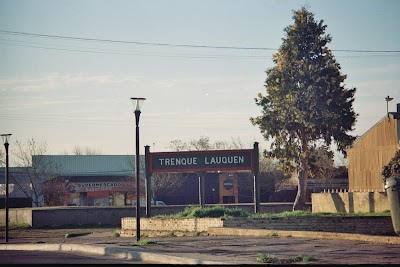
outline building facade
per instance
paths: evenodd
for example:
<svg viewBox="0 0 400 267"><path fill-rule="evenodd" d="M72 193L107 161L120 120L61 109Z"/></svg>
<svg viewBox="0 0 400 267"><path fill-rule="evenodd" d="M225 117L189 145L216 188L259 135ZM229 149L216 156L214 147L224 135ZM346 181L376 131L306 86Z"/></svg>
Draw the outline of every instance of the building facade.
<svg viewBox="0 0 400 267"><path fill-rule="evenodd" d="M384 185L381 174L384 166L388 164L395 154L400 148L400 126L399 122L400 118L400 104L397 104L397 112L390 112L363 135L355 141L351 148L348 150L349 190L354 191L384 191Z"/></svg>
<svg viewBox="0 0 400 267"><path fill-rule="evenodd" d="M42 156L41 160L33 160L33 168L41 168L34 164L43 164L47 166L52 165L54 175L48 179L43 183L44 206L122 206L131 205L136 201L135 174L135 156L127 155L48 155ZM144 157L140 155L140 160L141 166L144 166ZM144 172L142 171L140 177L143 181L144 177ZM144 199L144 186L141 191Z"/></svg>

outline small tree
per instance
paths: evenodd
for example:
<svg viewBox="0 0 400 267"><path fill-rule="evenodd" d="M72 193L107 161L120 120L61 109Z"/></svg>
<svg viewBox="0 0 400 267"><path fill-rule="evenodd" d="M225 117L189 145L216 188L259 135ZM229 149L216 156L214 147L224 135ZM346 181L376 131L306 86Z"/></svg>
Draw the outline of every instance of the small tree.
<svg viewBox="0 0 400 267"><path fill-rule="evenodd" d="M56 178L59 172L59 166L52 162L46 161L43 156L47 153L47 143L42 141L38 141L33 138L26 140L25 143L18 140L16 142L15 154L16 160L15 165L18 167L22 167L23 173L26 179L20 180L12 176L10 178L11 182L15 184L19 190L23 192L28 198L31 198L34 206L40 206L44 200L43 184L47 181ZM30 185L30 188L26 186L27 181ZM48 192L54 189L48 188ZM58 190L56 187L54 190Z"/></svg>
<svg viewBox="0 0 400 267"><path fill-rule="evenodd" d="M73 150L73 154L76 155L101 155L101 151L93 148L91 148L87 146L83 148L78 146L75 146Z"/></svg>
<svg viewBox="0 0 400 267"><path fill-rule="evenodd" d="M339 151L346 154L345 150L356 138L346 133L352 130L357 116L352 107L356 88L346 89L344 83L346 76L340 72L340 67L327 45L333 39L325 33L326 25L323 25L323 21L317 22L313 14L304 7L299 10L293 12L294 24L284 29L286 35L280 48L273 56L274 67L267 70L267 77L265 85L267 94L263 96L260 92L255 103L262 108L262 115L251 119L251 122L259 127L265 139L272 140L270 150L265 152L267 156L278 159L281 169L288 173L298 171L298 192L292 210L300 210L305 208L307 181L310 171L308 162L310 155L310 147L321 141L328 146L335 142Z"/></svg>

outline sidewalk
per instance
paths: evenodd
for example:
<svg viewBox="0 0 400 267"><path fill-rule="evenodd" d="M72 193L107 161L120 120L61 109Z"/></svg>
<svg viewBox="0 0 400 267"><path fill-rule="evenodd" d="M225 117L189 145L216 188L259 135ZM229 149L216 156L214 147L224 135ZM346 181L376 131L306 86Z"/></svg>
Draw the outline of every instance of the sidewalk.
<svg viewBox="0 0 400 267"><path fill-rule="evenodd" d="M156 244L137 247L132 245L136 241L135 237L112 237L112 229L75 229L75 237L66 238L60 234L63 230L28 230L38 232L31 237L11 238L8 244L0 244L0 250L30 250L65 251L95 255L107 255L122 259L129 259L146 263L177 264L257 264L257 258L261 253L273 255L282 260L291 259L299 255L313 256L318 261L306 262L299 262L299 264L400 264L400 236L375 236L316 232L280 231L245 229L213 228L208 232L210 236L186 237L141 237L147 239L155 240Z"/></svg>

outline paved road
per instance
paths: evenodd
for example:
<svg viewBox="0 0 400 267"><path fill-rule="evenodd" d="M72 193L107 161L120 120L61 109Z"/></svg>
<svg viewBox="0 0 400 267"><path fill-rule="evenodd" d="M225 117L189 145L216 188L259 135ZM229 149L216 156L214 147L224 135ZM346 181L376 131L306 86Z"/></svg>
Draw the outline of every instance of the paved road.
<svg viewBox="0 0 400 267"><path fill-rule="evenodd" d="M299 255L311 256L318 260L311 262L300 262L303 264L400 264L400 244L372 243L339 239L331 239L315 238L317 233L307 232L307 237L289 237L278 231L278 236L265 235L256 237L246 236L209 236L187 237L163 237L141 238L155 240L157 243L139 247L132 246L135 237L112 237L112 229L90 229L90 234L78 235L71 238L66 238L61 234L70 231L88 233L89 229L59 230L40 230L30 229L25 231L13 232L14 238L10 239L9 245L14 246L14 249L7 245L10 250L0 253L0 263L8 263L3 256L9 252L24 246L36 250L42 245L60 244L66 248L73 247L77 248L74 253L62 254L58 251L41 254L34 259L41 260L41 255L47 260L51 254L56 253L54 258L64 255L66 260L58 261L57 263L70 263L78 258L83 256L81 264L92 263L97 263L97 261L111 261L117 263L139 263L125 259L111 259L112 254L130 251L136 256L140 257L147 262L166 263L203 264L211 261L230 264L257 264L257 257L262 253L271 255L281 260L291 259ZM105 248L106 256L85 255L81 252L88 252L92 248ZM33 252L17 251L21 259ZM6 249L6 244L0 244L0 249ZM184 259L194 259L197 261L184 261ZM383 240L388 237L376 237Z"/></svg>
<svg viewBox="0 0 400 267"><path fill-rule="evenodd" d="M101 256L90 256L85 254L77 253L58 252L52 251L53 252L45 251L6 251L0 250L0 264L66 264L130 264L147 264L144 262L139 262L137 261L117 259L113 257Z"/></svg>

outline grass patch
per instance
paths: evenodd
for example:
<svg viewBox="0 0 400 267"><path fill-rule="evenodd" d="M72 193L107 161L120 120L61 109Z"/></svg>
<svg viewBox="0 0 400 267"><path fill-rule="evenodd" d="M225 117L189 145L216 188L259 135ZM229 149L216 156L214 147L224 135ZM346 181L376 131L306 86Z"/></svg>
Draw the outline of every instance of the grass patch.
<svg viewBox="0 0 400 267"><path fill-rule="evenodd" d="M313 256L305 255L299 255L289 260L292 262L303 262L314 261L318 260Z"/></svg>
<svg viewBox="0 0 400 267"><path fill-rule="evenodd" d="M290 259L280 259L273 255L269 254L261 253L263 254L259 254L256 260L261 263L272 263L289 264L295 262L302 262L317 261L317 260L314 256L304 255L299 255Z"/></svg>
<svg viewBox="0 0 400 267"><path fill-rule="evenodd" d="M257 258L257 262L264 263L275 263L279 261L280 260L276 257L272 255L263 253L261 255L260 253L258 257Z"/></svg>
<svg viewBox="0 0 400 267"><path fill-rule="evenodd" d="M20 223L10 222L9 225L9 229L28 229L32 228L31 225L30 225L26 223ZM0 222L0 227L5 227L5 222Z"/></svg>
<svg viewBox="0 0 400 267"><path fill-rule="evenodd" d="M219 218L242 217L250 217L250 213L245 211L241 209L232 209L221 206L216 206L214 207L207 207L203 208L199 207L187 207L181 212L171 215L156 216L156 218Z"/></svg>
<svg viewBox="0 0 400 267"><path fill-rule="evenodd" d="M366 213L331 213L325 212L313 213L310 211L286 211L279 213L259 213L255 214L236 208L228 208L221 206L208 207L202 208L198 206L191 206L184 209L184 210L178 213L169 215L158 215L153 218L169 218L167 219L176 218L225 218L242 217L259 218L282 217L291 217L314 216L390 216L390 210L382 211L384 212Z"/></svg>
<svg viewBox="0 0 400 267"><path fill-rule="evenodd" d="M112 233L112 237L120 237L120 234L118 229L114 229L114 231Z"/></svg>
<svg viewBox="0 0 400 267"><path fill-rule="evenodd" d="M142 240L136 242L130 245L133 246L143 246L153 244L157 244L157 241L153 240L146 239L142 239Z"/></svg>

